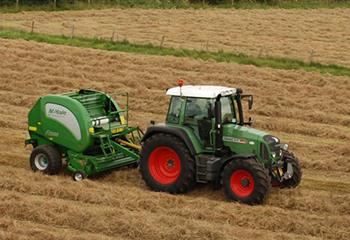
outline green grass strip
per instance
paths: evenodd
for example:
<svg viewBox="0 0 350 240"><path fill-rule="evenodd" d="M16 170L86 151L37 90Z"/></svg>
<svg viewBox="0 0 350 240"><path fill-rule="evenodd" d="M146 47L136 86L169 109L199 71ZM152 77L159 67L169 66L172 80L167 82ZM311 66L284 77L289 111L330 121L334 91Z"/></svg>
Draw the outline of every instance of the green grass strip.
<svg viewBox="0 0 350 240"><path fill-rule="evenodd" d="M299 0L295 1L291 0L270 0L260 1L242 0L238 1L222 0L215 4L210 4L208 0L203 2L200 1L191 3L185 0L167 1L169 0L108 0L110 1L102 0L95 0L89 5L86 1L80 0L76 0L71 3L58 1L57 7L54 7L53 3L41 3L37 4L33 3L20 2L20 4L17 8L15 1L11 3L1 5L1 0L0 1L0 13L17 13L23 11L55 11L78 10L98 9L121 8L132 8L155 9L213 9L217 8L222 9L222 8L245 9L319 9L323 8L327 9L342 8L350 8L350 1L344 0Z"/></svg>
<svg viewBox="0 0 350 240"><path fill-rule="evenodd" d="M183 49L178 49L167 47L156 46L151 44L134 44L125 40L123 41L113 42L108 40L92 38L76 37L72 38L64 36L42 34L40 33L32 33L14 29L4 28L0 28L0 38L11 39L20 39L46 43L96 49L142 54L145 55L168 56L183 57L205 60L214 60L217 62L224 62L241 64L246 65L253 65L257 67L264 67L277 69L296 70L303 70L309 72L316 72L324 74L329 74L339 76L350 76L350 68L343 66L332 64L328 65L315 62L308 63L298 60L286 58L268 57L256 57L250 56L240 53L225 52L221 50L217 52L213 52L197 50Z"/></svg>

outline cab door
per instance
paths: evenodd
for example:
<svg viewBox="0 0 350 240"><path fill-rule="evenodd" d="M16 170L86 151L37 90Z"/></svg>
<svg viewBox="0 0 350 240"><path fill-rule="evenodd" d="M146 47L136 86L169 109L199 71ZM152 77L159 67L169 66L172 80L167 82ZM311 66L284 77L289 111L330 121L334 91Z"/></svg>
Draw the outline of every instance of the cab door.
<svg viewBox="0 0 350 240"><path fill-rule="evenodd" d="M201 144L203 149L212 150L214 145L211 143L210 136L211 132L214 127L214 119L212 115L214 103L214 99L204 98L196 98L188 97L186 102L184 120L184 125L190 128Z"/></svg>

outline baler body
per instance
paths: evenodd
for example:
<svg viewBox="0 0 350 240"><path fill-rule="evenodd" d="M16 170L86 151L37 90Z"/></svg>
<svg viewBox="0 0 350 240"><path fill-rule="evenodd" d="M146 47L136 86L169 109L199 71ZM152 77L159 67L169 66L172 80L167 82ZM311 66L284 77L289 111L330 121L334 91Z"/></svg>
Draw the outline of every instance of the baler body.
<svg viewBox="0 0 350 240"><path fill-rule="evenodd" d="M125 109L121 109L117 103L108 95L102 92L89 90L80 90L80 91L62 94L50 95L40 97L28 115L28 127L30 138L25 141L31 144L35 147L43 145L52 145L59 150L63 158L66 158L68 169L74 172L79 171L89 175L118 167L137 163L139 158L138 151L137 139L141 138L141 132L138 127L129 127L126 119L128 108L128 100L125 105Z"/></svg>

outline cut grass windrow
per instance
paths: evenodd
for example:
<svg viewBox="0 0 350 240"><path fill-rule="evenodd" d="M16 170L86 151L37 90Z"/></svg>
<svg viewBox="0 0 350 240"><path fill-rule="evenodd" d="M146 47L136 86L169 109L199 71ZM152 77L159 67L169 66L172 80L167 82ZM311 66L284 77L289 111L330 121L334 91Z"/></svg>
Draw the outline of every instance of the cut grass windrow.
<svg viewBox="0 0 350 240"><path fill-rule="evenodd" d="M303 70L309 72L316 72L324 74L329 74L339 76L350 76L350 68L343 66L332 64L328 65L315 62L306 63L300 60L286 58L268 57L258 57L250 56L240 53L225 52L221 50L217 52L212 52L200 50L182 49L167 47L156 46L151 44L137 44L126 41L112 41L103 39L79 37L75 37L73 38L65 36L43 34L39 33L32 33L20 30L7 28L0 28L0 38L11 39L21 39L31 41L42 42L52 44L72 46L77 47L98 49L110 51L115 51L142 54L145 55L168 56L183 57L205 60L213 60L217 62L222 62L235 63L245 65L253 65L257 67L263 67L276 69L295 70Z"/></svg>

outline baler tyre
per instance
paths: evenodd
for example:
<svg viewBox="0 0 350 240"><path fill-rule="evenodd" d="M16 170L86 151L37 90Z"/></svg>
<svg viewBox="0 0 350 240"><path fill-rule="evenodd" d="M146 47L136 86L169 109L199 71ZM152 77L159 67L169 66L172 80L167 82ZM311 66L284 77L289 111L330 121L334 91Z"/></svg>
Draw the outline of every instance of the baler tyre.
<svg viewBox="0 0 350 240"><path fill-rule="evenodd" d="M142 147L140 161L140 170L142 177L146 183L152 190L173 193L184 193L194 188L195 182L195 163L183 141L172 135L160 133L152 136L146 140Z"/></svg>
<svg viewBox="0 0 350 240"><path fill-rule="evenodd" d="M270 177L264 167L253 158L249 158L245 159L235 159L228 163L224 168L222 177L224 188L226 195L230 200L252 205L264 203L269 193L271 186L271 181Z"/></svg>
<svg viewBox="0 0 350 240"><path fill-rule="evenodd" d="M84 172L81 171L77 171L73 173L72 177L74 181L78 182L83 180L88 177L87 176Z"/></svg>
<svg viewBox="0 0 350 240"><path fill-rule="evenodd" d="M59 173L62 168L62 161L61 154L57 148L56 148L52 145L41 145L35 148L34 148L31 154L30 159L30 164L31 168L34 172L39 171L49 175L55 175Z"/></svg>
<svg viewBox="0 0 350 240"><path fill-rule="evenodd" d="M293 170L293 174L291 178L286 180L281 183L281 187L284 188L293 188L297 187L300 183L301 182L302 172L300 164L298 158L294 156L294 154L290 152L285 152L284 155L283 159L285 163L283 168L284 172L287 170L287 164L288 162L291 163Z"/></svg>

